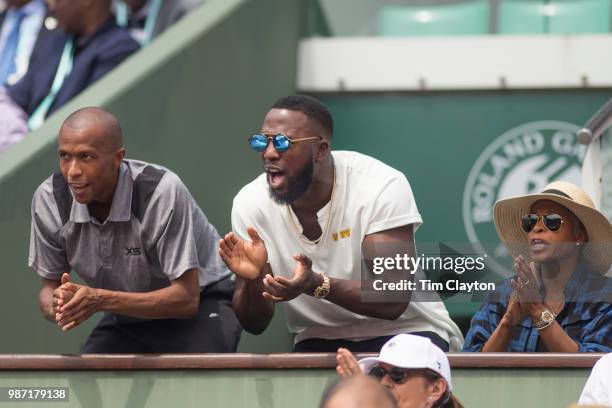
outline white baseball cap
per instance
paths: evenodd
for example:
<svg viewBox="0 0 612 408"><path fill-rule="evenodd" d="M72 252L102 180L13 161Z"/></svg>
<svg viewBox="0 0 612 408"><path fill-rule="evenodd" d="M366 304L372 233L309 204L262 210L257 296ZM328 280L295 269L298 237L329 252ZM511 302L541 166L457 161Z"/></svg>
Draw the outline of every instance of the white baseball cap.
<svg viewBox="0 0 612 408"><path fill-rule="evenodd" d="M370 357L362 359L358 362L365 373L369 373L372 368L380 363L385 363L395 367L404 368L427 368L432 370L445 379L448 385L449 391L452 391L451 373L448 359L442 350L434 344L428 338L409 334L399 334L390 339L382 348L378 357Z"/></svg>

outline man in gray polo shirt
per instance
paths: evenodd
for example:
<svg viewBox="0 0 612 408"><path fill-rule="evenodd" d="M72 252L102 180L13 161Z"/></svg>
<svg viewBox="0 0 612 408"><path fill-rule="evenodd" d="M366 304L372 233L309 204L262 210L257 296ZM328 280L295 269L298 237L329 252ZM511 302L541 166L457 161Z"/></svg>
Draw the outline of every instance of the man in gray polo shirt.
<svg viewBox="0 0 612 408"><path fill-rule="evenodd" d="M72 329L99 311L106 312L87 340L82 353L234 352L242 330L230 305L234 286L230 273L216 254L219 236L177 175L162 167L125 158L120 125L113 115L99 108L86 108L73 113L62 125L59 137L60 171L45 180L35 192L32 205L32 222L29 264L44 280L39 297L41 310L45 318L57 323L64 331ZM71 282L69 271L74 270L87 284L81 285Z"/></svg>

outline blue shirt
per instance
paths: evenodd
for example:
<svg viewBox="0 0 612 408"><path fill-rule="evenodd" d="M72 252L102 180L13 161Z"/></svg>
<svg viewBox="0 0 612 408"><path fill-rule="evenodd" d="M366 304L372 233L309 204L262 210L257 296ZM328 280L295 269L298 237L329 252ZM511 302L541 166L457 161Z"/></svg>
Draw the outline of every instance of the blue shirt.
<svg viewBox="0 0 612 408"><path fill-rule="evenodd" d="M47 114L48 116L75 96L115 67L133 53L139 49L139 44L131 38L127 30L117 26L112 16L96 32L89 36L77 38L75 42L75 52L72 71L66 78ZM60 30L55 30L45 38L44 44L36 48L28 73L16 84L8 89L9 94L13 101L17 104L29 115L33 113L50 91L68 35Z"/></svg>
<svg viewBox="0 0 612 408"><path fill-rule="evenodd" d="M555 320L563 329L579 346L579 352L612 352L612 280L583 267L579 266L568 281L564 292L566 301L563 309ZM472 319L471 324L464 343L463 351L477 352L481 350L499 324L506 311L509 300L513 290L510 284L510 278L498 284L496 290L490 293ZM539 332L534 328L531 318L527 316L518 325L513 328L510 342L507 352L527 352L546 351L544 343L539 341Z"/></svg>
<svg viewBox="0 0 612 408"><path fill-rule="evenodd" d="M26 74L29 66L30 59L46 14L46 7L43 0L32 0L21 8L25 15L19 31L19 41L15 58L15 63L16 71L9 77L8 81L9 85L15 83ZM9 8L6 13L0 28L0 55L14 26L16 17L16 10L13 8Z"/></svg>

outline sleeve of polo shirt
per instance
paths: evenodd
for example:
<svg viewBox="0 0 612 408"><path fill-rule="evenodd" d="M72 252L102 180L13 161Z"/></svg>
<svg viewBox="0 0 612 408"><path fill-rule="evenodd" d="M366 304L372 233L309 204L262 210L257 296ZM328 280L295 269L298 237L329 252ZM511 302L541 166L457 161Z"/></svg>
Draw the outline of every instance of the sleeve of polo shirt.
<svg viewBox="0 0 612 408"><path fill-rule="evenodd" d="M145 228L151 228L156 239L156 251L163 273L171 280L175 280L188 270L199 267L197 248L194 228L195 202L187 188L175 174L169 172L164 175L153 196L146 217L146 223Z"/></svg>
<svg viewBox="0 0 612 408"><path fill-rule="evenodd" d="M414 232L422 223L422 218L418 211L417 207L409 182L403 174L399 173L397 175L388 179L376 196L371 204L370 215L365 230L366 235L406 225L415 224Z"/></svg>
<svg viewBox="0 0 612 408"><path fill-rule="evenodd" d="M35 193L32 201L31 214L32 218L28 265L38 273L43 278L54 280L60 280L62 273L70 271L65 250L62 246L60 234L62 226L56 204L52 194L49 184L45 183L39 187Z"/></svg>

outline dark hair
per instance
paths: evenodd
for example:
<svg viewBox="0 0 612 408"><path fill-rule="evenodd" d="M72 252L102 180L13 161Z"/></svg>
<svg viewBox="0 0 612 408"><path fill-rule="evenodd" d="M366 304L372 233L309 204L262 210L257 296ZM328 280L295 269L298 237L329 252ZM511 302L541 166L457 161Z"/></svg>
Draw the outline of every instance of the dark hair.
<svg viewBox="0 0 612 408"><path fill-rule="evenodd" d="M333 132L333 118L328 108L323 103L312 97L305 95L298 94L296 95L286 96L281 98L274 103L271 109L285 109L302 112L310 119L315 121L320 124L323 129L328 135L331 140Z"/></svg>
<svg viewBox="0 0 612 408"><path fill-rule="evenodd" d="M431 408L464 408L457 398L452 394L447 383L447 387L443 395L434 404ZM430 369L424 368L420 374L424 377L427 382L431 384L438 379L442 378L440 374Z"/></svg>

